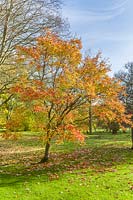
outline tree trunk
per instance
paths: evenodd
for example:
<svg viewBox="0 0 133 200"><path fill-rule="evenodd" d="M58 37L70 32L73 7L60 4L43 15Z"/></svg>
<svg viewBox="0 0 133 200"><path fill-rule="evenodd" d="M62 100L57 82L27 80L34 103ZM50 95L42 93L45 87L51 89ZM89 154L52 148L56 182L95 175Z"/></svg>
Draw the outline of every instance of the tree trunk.
<svg viewBox="0 0 133 200"><path fill-rule="evenodd" d="M119 132L115 129L112 129L112 134L115 135Z"/></svg>
<svg viewBox="0 0 133 200"><path fill-rule="evenodd" d="M131 149L133 149L133 126L131 129L131 135L132 145Z"/></svg>
<svg viewBox="0 0 133 200"><path fill-rule="evenodd" d="M92 107L91 102L90 100L89 113L89 133L92 134Z"/></svg>
<svg viewBox="0 0 133 200"><path fill-rule="evenodd" d="M41 163L47 162L49 158L49 153L50 145L50 141L48 141L45 146L45 149L44 156L40 162Z"/></svg>

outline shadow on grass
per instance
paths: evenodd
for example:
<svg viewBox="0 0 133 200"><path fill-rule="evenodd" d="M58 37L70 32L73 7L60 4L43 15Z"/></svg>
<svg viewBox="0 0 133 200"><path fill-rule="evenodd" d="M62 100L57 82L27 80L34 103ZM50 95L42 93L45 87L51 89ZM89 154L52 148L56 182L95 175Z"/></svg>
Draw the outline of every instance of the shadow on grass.
<svg viewBox="0 0 133 200"><path fill-rule="evenodd" d="M97 173L100 172L113 171L116 166L123 164L133 164L133 150L130 149L126 147L120 145L116 146L112 145L103 145L105 146L90 148L83 148L76 150L71 153L51 153L51 157L48 163L41 164L37 164L41 157L40 153L39 155L30 159L29 160L29 155L25 155L25 159L24 163L20 158L19 162L20 166L11 165L12 166L2 167L1 170L0 181L1 179L0 187L6 187L14 185L16 187L23 183L23 182L37 180L40 178L41 182L44 182L53 180L57 179L63 175L65 173L76 173L77 170L92 170Z"/></svg>

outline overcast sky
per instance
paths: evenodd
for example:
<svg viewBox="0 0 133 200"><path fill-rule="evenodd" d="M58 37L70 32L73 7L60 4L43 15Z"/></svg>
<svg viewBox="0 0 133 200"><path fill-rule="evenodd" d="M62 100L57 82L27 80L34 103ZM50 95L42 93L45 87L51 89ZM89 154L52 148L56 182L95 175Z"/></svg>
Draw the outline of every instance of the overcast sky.
<svg viewBox="0 0 133 200"><path fill-rule="evenodd" d="M129 61L133 61L133 0L64 0L63 14L69 21L71 28L72 33L77 35L77 36L81 37L83 44L84 48L84 52L90 48L92 53L96 52L101 49L104 58L109 58L113 72L115 72L122 68L123 65Z"/></svg>

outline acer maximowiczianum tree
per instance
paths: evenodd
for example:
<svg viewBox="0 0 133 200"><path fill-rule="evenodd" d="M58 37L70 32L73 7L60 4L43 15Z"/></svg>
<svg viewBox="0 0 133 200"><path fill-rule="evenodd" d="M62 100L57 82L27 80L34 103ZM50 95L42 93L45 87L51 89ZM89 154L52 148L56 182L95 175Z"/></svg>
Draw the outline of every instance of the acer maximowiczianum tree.
<svg viewBox="0 0 133 200"><path fill-rule="evenodd" d="M8 90L12 84L17 81L18 76L20 72L20 68L15 65L14 60L14 56L16 49L16 45L22 45L27 46L34 43L36 37L43 34L45 32L45 28L48 28L57 33L61 35L67 35L68 31L68 23L62 18L60 10L61 10L61 0L40 0L42 1L34 0L1 0L0 3L0 106L7 102L10 97L8 94L6 100L2 98L4 94L8 93Z"/></svg>
<svg viewBox="0 0 133 200"><path fill-rule="evenodd" d="M28 70L21 78L19 82L15 84L11 91L11 92L19 94L21 100L28 103L38 122L38 128L43 131L44 135L43 138L46 144L45 149L44 156L41 162L44 162L48 160L51 140L55 139L57 142L61 142L65 140L78 140L82 142L84 141L84 135L82 134L83 126L80 126L80 122L86 118L88 119L88 109L90 105L90 100L96 99L96 104L100 101L104 102L108 95L108 100L114 93L116 98L115 87L109 90L108 84L111 81L107 75L107 70L105 62L103 62L99 56L99 54L93 58L88 57L82 60L81 49L81 41L77 39L64 40L57 36L57 35L47 31L45 35L37 38L36 45L29 47L18 46L18 64ZM107 110L109 115L110 110Z"/></svg>
<svg viewBox="0 0 133 200"><path fill-rule="evenodd" d="M74 140L76 139L82 142L84 141L84 137L80 130L75 126L74 122L75 114L75 110L82 106L86 101L86 94L82 93L84 81L80 77L81 75L79 66L81 62L81 55L80 51L81 47L81 43L79 39L63 40L54 34L47 32L45 36L37 38L36 46L32 47L18 47L20 54L18 61L26 64L25 67L28 66L28 76L21 78L20 83L17 83L12 90L12 91L20 94L21 100L25 101L30 103L31 108L36 115L40 116L41 112L43 115L43 120L41 119L38 123L38 127L43 130L44 134L43 138L46 143L44 156L42 162L47 161L49 156L49 150L51 141L54 137L58 142L60 142L66 139L69 140Z"/></svg>
<svg viewBox="0 0 133 200"><path fill-rule="evenodd" d="M122 101L126 108L126 114L129 115L127 114L131 115L131 122L130 126L131 126L132 144L132 150L133 148L133 62L130 62L125 65L125 70L122 70L115 74L115 76L117 79L121 81L121 83L125 88L125 92L124 96L123 93L119 93L119 97L121 101Z"/></svg>

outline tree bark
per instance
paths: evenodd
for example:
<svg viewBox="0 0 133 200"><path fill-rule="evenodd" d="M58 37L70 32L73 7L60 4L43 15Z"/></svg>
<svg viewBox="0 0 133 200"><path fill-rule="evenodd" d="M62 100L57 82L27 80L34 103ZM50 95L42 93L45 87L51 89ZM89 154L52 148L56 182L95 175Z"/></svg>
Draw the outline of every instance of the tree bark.
<svg viewBox="0 0 133 200"><path fill-rule="evenodd" d="M48 161L49 159L49 152L50 146L50 142L48 141L45 146L45 149L44 156L41 160L40 163L44 163Z"/></svg>
<svg viewBox="0 0 133 200"><path fill-rule="evenodd" d="M119 132L115 129L112 129L112 134L115 135Z"/></svg>
<svg viewBox="0 0 133 200"><path fill-rule="evenodd" d="M133 126L131 129L131 135L132 145L131 149L133 149Z"/></svg>
<svg viewBox="0 0 133 200"><path fill-rule="evenodd" d="M91 102L90 100L89 113L89 133L92 134L92 107Z"/></svg>

